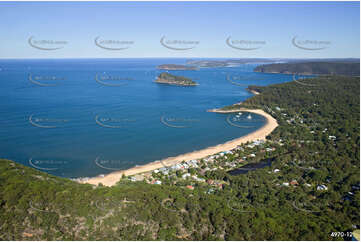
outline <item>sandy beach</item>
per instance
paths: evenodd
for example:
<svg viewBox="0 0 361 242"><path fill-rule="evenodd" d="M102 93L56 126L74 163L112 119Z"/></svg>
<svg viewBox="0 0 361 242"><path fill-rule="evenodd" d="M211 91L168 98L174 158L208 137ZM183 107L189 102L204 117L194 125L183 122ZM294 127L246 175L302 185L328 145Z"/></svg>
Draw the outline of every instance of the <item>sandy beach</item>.
<svg viewBox="0 0 361 242"><path fill-rule="evenodd" d="M142 166L138 166L125 170L116 171L103 176L99 176L80 181L82 183L87 183L97 185L101 183L106 186L111 186L116 184L121 178L123 174L127 176L142 173L150 172L157 169L161 168L165 166L169 166L185 161L196 159L200 159L217 153L235 148L239 145L245 143L249 141L260 140L264 140L266 136L272 132L278 125L277 121L273 117L267 113L260 109L246 109L242 108L235 110L220 110L216 109L208 110L208 112L226 113L239 112L249 112L261 115L267 119L266 124L257 130L247 135L229 141L225 143L199 150L183 154L173 157L169 157L165 159L159 161L155 161Z"/></svg>

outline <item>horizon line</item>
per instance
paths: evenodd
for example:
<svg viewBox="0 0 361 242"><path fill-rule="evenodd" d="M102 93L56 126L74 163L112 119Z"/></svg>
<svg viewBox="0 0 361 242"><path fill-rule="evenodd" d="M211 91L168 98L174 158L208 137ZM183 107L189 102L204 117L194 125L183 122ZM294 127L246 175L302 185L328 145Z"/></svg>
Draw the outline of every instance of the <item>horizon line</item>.
<svg viewBox="0 0 361 242"><path fill-rule="evenodd" d="M166 59L218 59L276 59L274 60L281 59L360 59L360 57L311 57L313 58L305 57L62 57L58 58L46 57L35 58L31 57L25 57L15 58L17 57L11 58L4 58L0 57L0 60L6 60L13 59L11 60L20 59Z"/></svg>

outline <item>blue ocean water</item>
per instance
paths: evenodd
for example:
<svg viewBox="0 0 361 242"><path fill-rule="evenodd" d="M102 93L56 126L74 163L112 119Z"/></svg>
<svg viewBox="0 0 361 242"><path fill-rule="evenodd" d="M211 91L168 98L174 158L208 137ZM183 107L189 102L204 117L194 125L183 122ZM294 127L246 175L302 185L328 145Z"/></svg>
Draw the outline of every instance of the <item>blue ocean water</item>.
<svg viewBox="0 0 361 242"><path fill-rule="evenodd" d="M190 87L172 86L154 83L155 77L163 71L155 69L158 64L184 64L187 59L60 59L50 60L0 60L0 157L9 159L61 177L88 177L145 164L156 160L189 152L222 143L247 134L264 125L265 119L260 115L245 113L239 116L206 112L207 109L217 108L245 100L253 95L245 90L248 85L266 85L291 81L292 75L256 73L252 71L257 64L245 64L235 67L213 68L202 68L196 71L169 71L169 73L189 77L198 82L200 86Z"/></svg>

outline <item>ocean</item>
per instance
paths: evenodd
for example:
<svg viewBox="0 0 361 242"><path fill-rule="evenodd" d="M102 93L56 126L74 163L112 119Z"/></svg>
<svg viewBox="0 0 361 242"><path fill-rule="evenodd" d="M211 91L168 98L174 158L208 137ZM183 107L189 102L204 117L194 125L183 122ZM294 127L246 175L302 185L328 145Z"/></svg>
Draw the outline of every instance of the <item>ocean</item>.
<svg viewBox="0 0 361 242"><path fill-rule="evenodd" d="M216 145L247 134L264 125L266 119L256 114L242 113L242 115L210 113L205 110L221 107L242 101L254 95L245 90L248 85L268 85L292 80L292 75L256 73L252 71L258 64L243 64L238 66L181 71L167 71L172 74L188 77L200 84L187 87L158 84L153 81L162 71L155 68L161 64L185 64L187 59L177 58L168 59L156 58L144 59L42 59L0 60L0 156L57 176L73 178L94 176L145 164L157 160Z"/></svg>

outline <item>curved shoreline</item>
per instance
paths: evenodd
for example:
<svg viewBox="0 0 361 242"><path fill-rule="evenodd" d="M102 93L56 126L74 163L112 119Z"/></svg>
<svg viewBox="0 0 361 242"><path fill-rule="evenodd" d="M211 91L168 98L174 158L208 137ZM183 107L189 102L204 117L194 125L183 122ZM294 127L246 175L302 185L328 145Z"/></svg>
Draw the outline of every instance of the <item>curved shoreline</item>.
<svg viewBox="0 0 361 242"><path fill-rule="evenodd" d="M215 146L208 147L203 149L179 155L174 157L170 157L143 165L134 167L126 170L121 170L113 172L108 174L81 180L79 182L83 183L87 183L95 185L101 183L106 186L110 186L114 185L121 179L123 174L127 176L136 174L149 172L161 168L165 166L171 166L181 162L196 159L200 159L223 151L230 150L235 148L239 145L250 141L259 140L265 140L266 136L270 134L278 125L277 121L269 114L260 109L249 109L241 108L236 110L222 110L216 109L208 110L208 112L226 113L239 112L249 112L258 114L264 116L266 119L266 124L252 133L246 135Z"/></svg>

